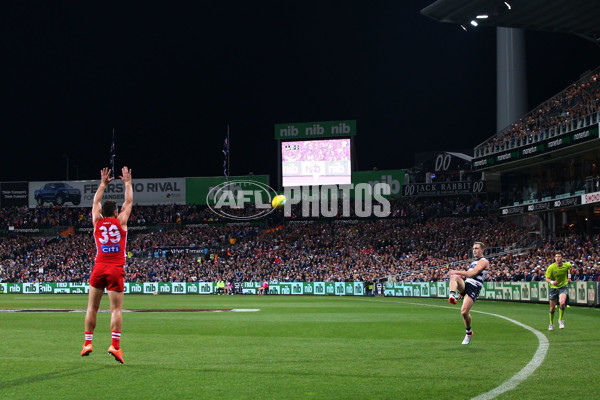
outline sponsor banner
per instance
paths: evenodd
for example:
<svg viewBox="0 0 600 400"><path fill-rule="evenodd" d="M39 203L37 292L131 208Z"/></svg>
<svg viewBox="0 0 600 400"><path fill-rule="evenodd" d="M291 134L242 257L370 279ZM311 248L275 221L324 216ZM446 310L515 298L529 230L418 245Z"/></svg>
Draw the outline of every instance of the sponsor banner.
<svg viewBox="0 0 600 400"><path fill-rule="evenodd" d="M39 284L37 283L23 283L22 286L22 293L39 293Z"/></svg>
<svg viewBox="0 0 600 400"><path fill-rule="evenodd" d="M438 297L437 293L441 291L446 293L448 284L447 282L440 282L439 284L435 282L422 282L406 283L402 282L393 283L389 282L385 284L385 296L406 297ZM443 285L443 290L439 287Z"/></svg>
<svg viewBox="0 0 600 400"><path fill-rule="evenodd" d="M600 202L600 192L592 192L594 193L589 193L581 195L581 203L582 205Z"/></svg>
<svg viewBox="0 0 600 400"><path fill-rule="evenodd" d="M0 235L16 234L23 235L52 235L56 234L56 230L53 228L24 228L8 227L8 229L0 229Z"/></svg>
<svg viewBox="0 0 600 400"><path fill-rule="evenodd" d="M529 291L530 301L535 302L540 301L540 287L539 282L531 282L529 285Z"/></svg>
<svg viewBox="0 0 600 400"><path fill-rule="evenodd" d="M127 283L128 282L124 283L124 293L127 294L142 294L143 292L143 284L138 282L133 282Z"/></svg>
<svg viewBox="0 0 600 400"><path fill-rule="evenodd" d="M290 295L340 295L361 296L365 295L365 287L363 282L285 282L281 283L273 283L269 284L269 294ZM254 283L244 282L243 287L244 293L255 293L261 283Z"/></svg>
<svg viewBox="0 0 600 400"><path fill-rule="evenodd" d="M480 293L479 299L544 303L548 302L549 286L545 281L538 282L485 282ZM269 284L269 295L319 295L362 296L366 295L364 282L285 282ZM215 282L146 282L142 283L126 282L124 293L130 294L214 294ZM395 297L447 298L449 291L449 282L435 282L389 283L380 284L386 296ZM86 294L90 291L88 284L82 283L0 283L0 294L48 294L59 293ZM599 283L593 282L576 281L569 284L568 293L570 304L593 306L600 304ZM244 294L256 294L261 282L244 282L240 285Z"/></svg>
<svg viewBox="0 0 600 400"><path fill-rule="evenodd" d="M185 294L198 294L200 293L199 289L200 285L200 283L196 282L188 282L186 283L185 284Z"/></svg>
<svg viewBox="0 0 600 400"><path fill-rule="evenodd" d="M480 293L479 299L536 302L548 302L549 288L547 282L485 282ZM385 296L404 297L430 297L447 298L449 291L449 282L423 282L407 283L401 282L393 283L389 282L385 284ZM597 283L593 282L579 282L570 285L570 300L572 304L577 298L577 304L587 304L591 305L598 304ZM585 289L587 293L584 298L583 290L576 289L578 284L585 285ZM594 296L590 300L590 295Z"/></svg>
<svg viewBox="0 0 600 400"><path fill-rule="evenodd" d="M406 171L404 168L399 170L389 170L367 171L357 171L352 173L352 182L355 188L357 184L366 183L372 187L378 183L388 184L390 188L390 195L382 195L387 198L392 197L398 197L402 196L402 188ZM351 197L354 197L354 190L351 188L350 193Z"/></svg>
<svg viewBox="0 0 600 400"><path fill-rule="evenodd" d="M188 247L184 246L180 247L173 247L166 246L162 247L156 247L152 249L154 257L163 257L171 255L179 255L183 254L188 255L194 257L204 256L205 253L203 248L197 247Z"/></svg>
<svg viewBox="0 0 600 400"><path fill-rule="evenodd" d="M172 282L171 285L171 293L174 294L186 294L187 284L184 282Z"/></svg>
<svg viewBox="0 0 600 400"><path fill-rule="evenodd" d="M242 287L242 293L245 294L257 294L258 292L258 288L261 287L262 283L258 282L243 282ZM280 294L280 289L277 287L274 293L275 294ZM269 286L269 290L271 290L271 283Z"/></svg>
<svg viewBox="0 0 600 400"><path fill-rule="evenodd" d="M547 201L537 202L523 205L503 207L501 209L502 216L523 214L547 211L578 206L582 204L582 200L583 196L573 196Z"/></svg>
<svg viewBox="0 0 600 400"><path fill-rule="evenodd" d="M577 286L577 282L574 284L570 284L568 288L568 299L573 303L578 303L577 299L578 293Z"/></svg>
<svg viewBox="0 0 600 400"><path fill-rule="evenodd" d="M160 226L150 225L128 225L127 230L130 233L145 233L159 231L164 228ZM75 233L93 233L94 228L90 226L88 227L75 227Z"/></svg>
<svg viewBox="0 0 600 400"><path fill-rule="evenodd" d="M314 139L356 135L356 120L346 120L344 121L326 121L318 122L296 123L290 123L276 124L274 128L275 139L287 140L288 139Z"/></svg>
<svg viewBox="0 0 600 400"><path fill-rule="evenodd" d="M199 294L209 294L214 293L214 285L216 285L212 282L200 282L199 285Z"/></svg>
<svg viewBox="0 0 600 400"><path fill-rule="evenodd" d="M289 283L280 283L276 284L269 284L269 294L274 293L272 294L289 295L291 294L291 284Z"/></svg>
<svg viewBox="0 0 600 400"><path fill-rule="evenodd" d="M23 292L22 285L21 283L7 283L6 286L6 293L21 293Z"/></svg>
<svg viewBox="0 0 600 400"><path fill-rule="evenodd" d="M68 283L5 283L3 287L6 293L40 294L41 293L87 293L88 289L86 284L70 287Z"/></svg>
<svg viewBox="0 0 600 400"><path fill-rule="evenodd" d="M143 285L143 293L146 294L154 294L154 293L158 294L158 282L144 282Z"/></svg>
<svg viewBox="0 0 600 400"><path fill-rule="evenodd" d="M0 185L0 207L19 206L28 206L28 195L29 187L27 182L2 182Z"/></svg>
<svg viewBox="0 0 600 400"><path fill-rule="evenodd" d="M189 177L185 179L186 192L185 193L185 200L186 204L208 205L207 199L212 201L213 199L209 198L209 193L216 192L212 189L227 182L225 177ZM236 181L236 185L230 189L233 191L240 190L244 190L244 181L248 181L257 182L266 185L270 184L268 175L256 175L254 176L230 176L228 181ZM247 196L248 201L254 201L253 196ZM249 183L248 185L253 186Z"/></svg>
<svg viewBox="0 0 600 400"><path fill-rule="evenodd" d="M415 183L402 185L402 195L406 197L417 196L430 196L449 195L472 194L486 193L486 181L480 181L458 182L422 183Z"/></svg>
<svg viewBox="0 0 600 400"><path fill-rule="evenodd" d="M305 286L304 291L306 294L321 295L325 295L325 286L324 282L315 282L313 283L305 283Z"/></svg>
<svg viewBox="0 0 600 400"><path fill-rule="evenodd" d="M45 204L54 204L63 206L92 207L93 199L100 182L96 181L37 181L29 183L28 203L29 207ZM134 204L139 205L185 204L186 198L186 178L162 178L160 179L134 179L131 184L134 191ZM108 184L104 192L103 200L114 200L120 205L124 202L125 184L118 179Z"/></svg>
<svg viewBox="0 0 600 400"><path fill-rule="evenodd" d="M366 291L365 284L364 282L353 282L351 284L353 288L353 293L351 293L355 296L362 296L366 295Z"/></svg>
<svg viewBox="0 0 600 400"><path fill-rule="evenodd" d="M442 298L447 298L449 295L449 288L446 282L436 282L437 297Z"/></svg>
<svg viewBox="0 0 600 400"><path fill-rule="evenodd" d="M503 164L522 160L534 157L568 147L599 139L599 125L579 129L533 144L497 153L492 155L474 158L472 165L475 170L480 170Z"/></svg>
<svg viewBox="0 0 600 400"><path fill-rule="evenodd" d="M161 294L171 294L172 292L172 283L170 282L159 282L157 283L158 287L158 293Z"/></svg>
<svg viewBox="0 0 600 400"><path fill-rule="evenodd" d="M39 293L49 294L54 293L54 291L56 287L56 283L40 283L39 286Z"/></svg>
<svg viewBox="0 0 600 400"><path fill-rule="evenodd" d="M569 302L574 303L576 297L576 304L581 305L596 305L600 304L598 301L598 291L600 283L595 282L583 281L577 281L569 284Z"/></svg>
<svg viewBox="0 0 600 400"><path fill-rule="evenodd" d="M571 297L570 300L572 301L576 299L576 303L579 304L587 304L587 282L577 281L576 280L575 285L571 284L569 289L573 286L575 286L576 297L575 298ZM571 295L571 290L569 290L569 295L570 293Z"/></svg>

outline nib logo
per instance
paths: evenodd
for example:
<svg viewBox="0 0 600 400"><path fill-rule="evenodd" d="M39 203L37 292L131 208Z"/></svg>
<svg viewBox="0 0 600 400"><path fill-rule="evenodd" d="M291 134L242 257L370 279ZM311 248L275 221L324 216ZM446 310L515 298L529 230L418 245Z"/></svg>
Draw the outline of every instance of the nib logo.
<svg viewBox="0 0 600 400"><path fill-rule="evenodd" d="M370 181L367 183L373 187L378 183L381 183L389 185L390 194L395 195L399 194L401 191L401 184L399 180L397 179L393 179L393 175L382 175L380 181L374 180L375 181Z"/></svg>
<svg viewBox="0 0 600 400"><path fill-rule="evenodd" d="M291 125L286 128L280 129L280 136L283 137L294 137L298 135L298 128L294 127L296 126Z"/></svg>

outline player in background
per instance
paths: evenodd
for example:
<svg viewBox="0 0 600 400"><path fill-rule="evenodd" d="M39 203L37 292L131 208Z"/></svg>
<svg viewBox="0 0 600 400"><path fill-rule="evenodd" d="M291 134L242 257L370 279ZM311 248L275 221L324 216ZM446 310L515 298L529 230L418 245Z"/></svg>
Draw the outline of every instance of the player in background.
<svg viewBox="0 0 600 400"><path fill-rule="evenodd" d="M559 252L555 252L555 262L548 267L545 274L545 281L549 283L550 288L549 297L550 311L549 309L550 324L548 330L554 330L554 315L556 303L557 303L557 297L559 301L559 328L564 330L564 314L568 292L568 285L571 281L571 277L572 265L568 262L563 262L563 255Z"/></svg>
<svg viewBox="0 0 600 400"><path fill-rule="evenodd" d="M269 290L269 285L267 281L268 280L264 280L261 286L258 290L258 295L263 295L268 294Z"/></svg>
<svg viewBox="0 0 600 400"><path fill-rule="evenodd" d="M101 182L93 199L92 219L97 252L93 269L90 279L88 307L85 319L85 342L80 356L87 356L93 351L92 342L94 330L96 326L97 314L105 287L108 293L111 315L112 343L107 352L114 357L117 362L124 363L120 342L122 326L122 311L124 284L124 269L126 253L127 222L132 209L133 199L133 192L131 180L131 170L123 166L121 179L125 185L125 197L123 205L119 214L116 202L108 200L101 204L104 191L106 187L113 179L110 175L110 169L104 167L101 171Z"/></svg>
<svg viewBox="0 0 600 400"><path fill-rule="evenodd" d="M469 344L473 334L471 323L470 311L479 294L488 271L489 265L489 261L483 257L485 249L483 242L475 242L472 249L473 251L474 260L467 271L451 270L448 273L450 277L450 293L449 302L452 304L457 304L457 290L464 298L461 312L466 330L466 334L462 344Z"/></svg>

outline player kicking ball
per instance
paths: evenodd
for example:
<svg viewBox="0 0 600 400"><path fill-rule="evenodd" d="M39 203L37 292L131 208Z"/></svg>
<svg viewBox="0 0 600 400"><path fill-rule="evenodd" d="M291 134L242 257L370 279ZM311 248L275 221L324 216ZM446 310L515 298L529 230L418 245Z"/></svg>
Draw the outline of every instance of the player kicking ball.
<svg viewBox="0 0 600 400"><path fill-rule="evenodd" d="M448 273L450 277L450 291L449 302L454 305L458 302L458 292L463 298L463 303L461 308L461 312L466 330L466 334L462 344L467 345L469 344L473 335L471 321L470 310L477 299L488 271L489 265L489 261L483 257L485 249L483 242L475 242L472 249L475 260L471 263L467 271L451 270Z"/></svg>
<svg viewBox="0 0 600 400"><path fill-rule="evenodd" d="M124 268L126 256L127 221L132 210L133 198L133 192L131 180L131 170L123 166L121 179L125 187L125 193L124 202L120 212L115 202L108 200L101 204L102 199L105 188L112 180L109 168L101 169L101 182L93 199L92 218L97 253L89 284L89 295L88 306L85 321L85 341L80 356L88 356L93 350L92 342L94 330L96 326L97 314L105 288L108 294L111 313L110 327L112 332L112 343L107 352L118 362L124 364L122 348L120 346L122 323L122 310L124 287Z"/></svg>

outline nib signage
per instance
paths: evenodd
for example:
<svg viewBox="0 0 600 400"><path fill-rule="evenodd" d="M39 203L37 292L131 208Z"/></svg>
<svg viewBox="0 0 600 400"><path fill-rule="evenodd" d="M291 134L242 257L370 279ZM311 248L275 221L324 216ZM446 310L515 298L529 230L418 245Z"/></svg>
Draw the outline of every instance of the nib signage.
<svg viewBox="0 0 600 400"><path fill-rule="evenodd" d="M367 183L373 187L377 184L385 184L389 186L389 193L385 197L400 197L402 194L402 186L404 183L405 169L398 170L387 170L365 171L357 171L352 173L352 181L355 186L362 183Z"/></svg>
<svg viewBox="0 0 600 400"><path fill-rule="evenodd" d="M286 140L291 139L304 139L311 138L315 139L324 138L346 136L352 136L356 135L356 120L345 120L343 121L329 121L298 123L275 124L275 139L282 139Z"/></svg>

